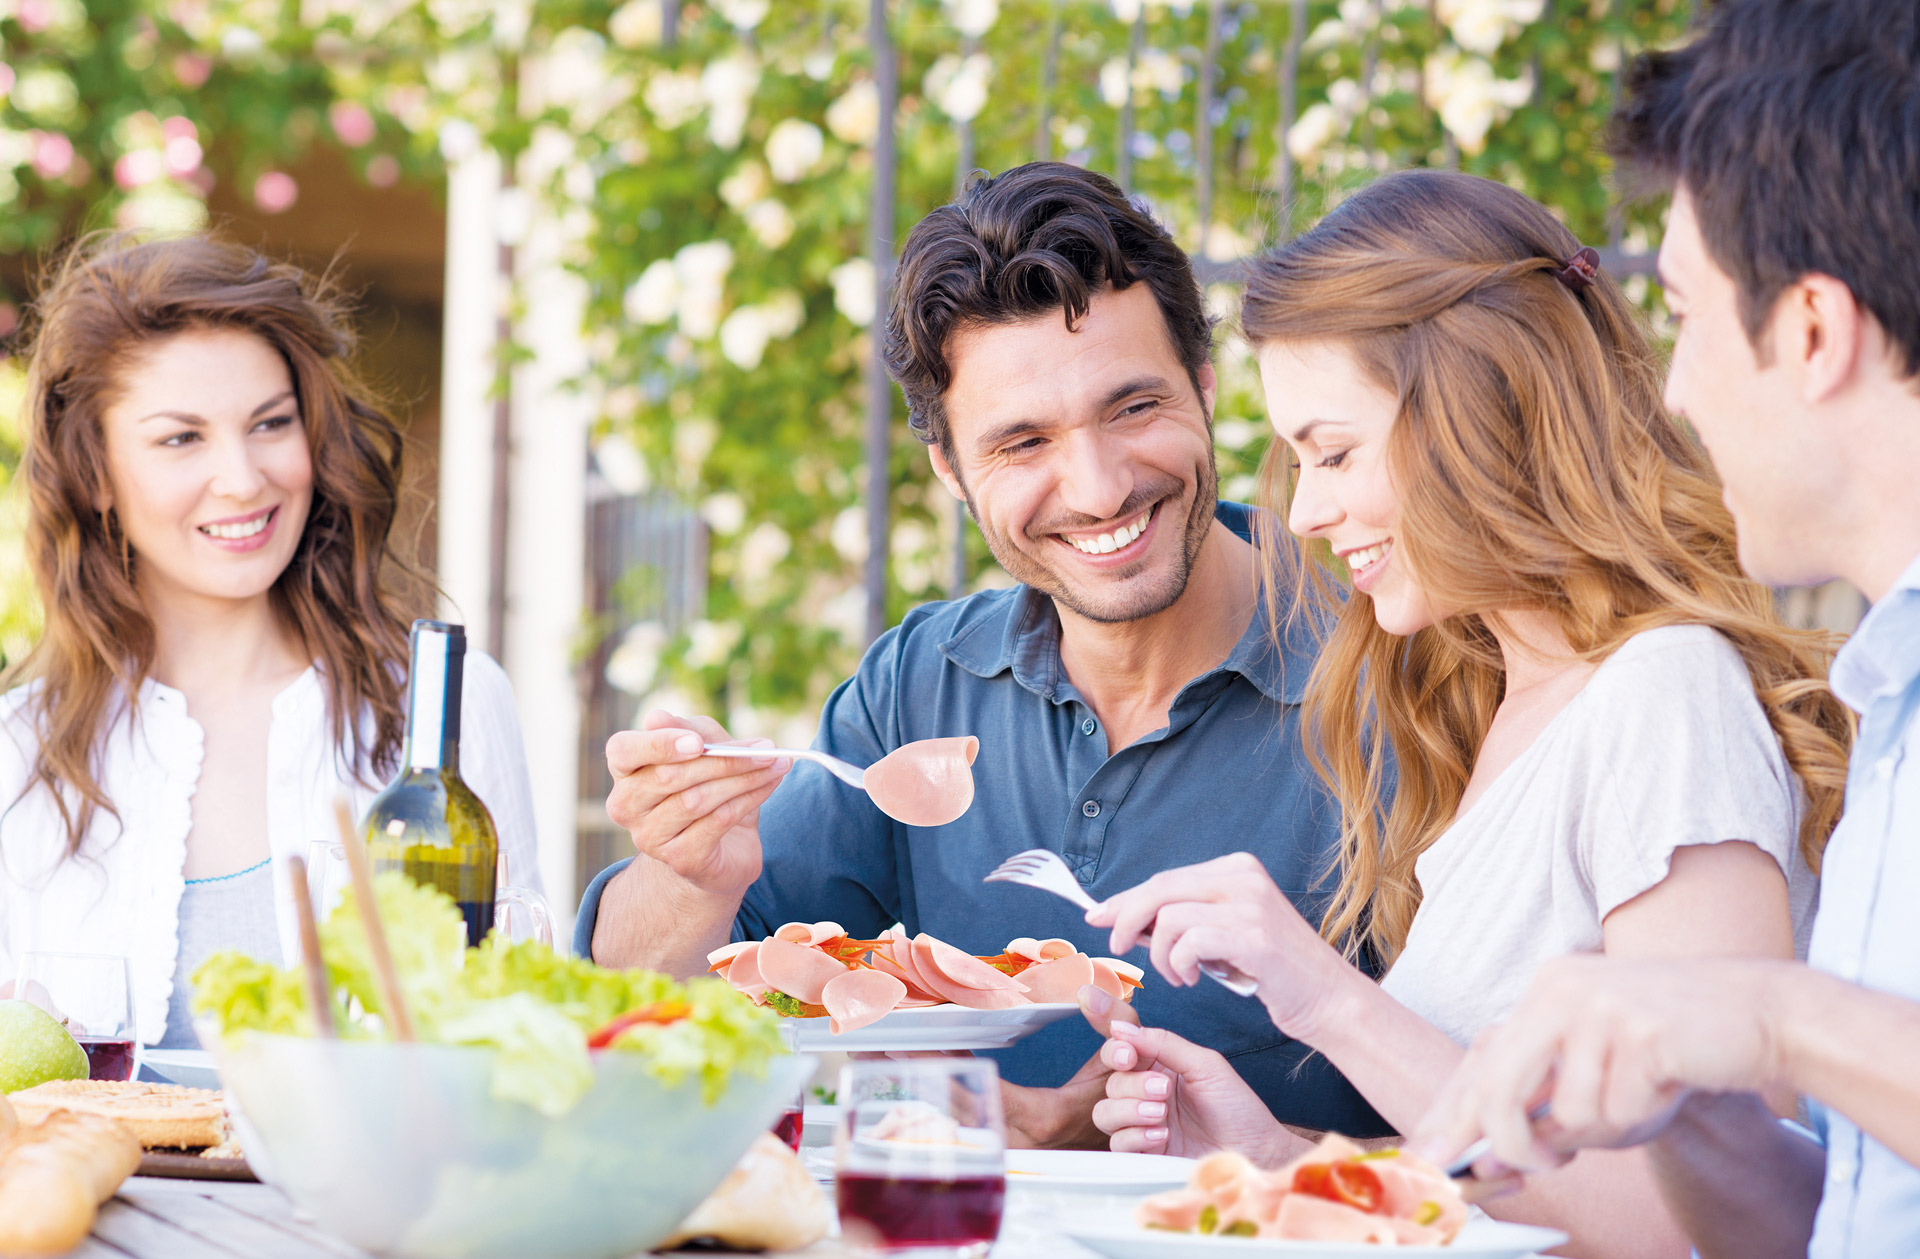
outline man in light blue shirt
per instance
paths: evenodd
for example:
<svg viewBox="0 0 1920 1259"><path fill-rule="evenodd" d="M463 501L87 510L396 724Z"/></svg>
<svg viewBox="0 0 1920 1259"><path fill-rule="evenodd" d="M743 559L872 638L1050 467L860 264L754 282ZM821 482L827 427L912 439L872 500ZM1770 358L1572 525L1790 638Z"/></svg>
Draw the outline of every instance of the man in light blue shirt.
<svg viewBox="0 0 1920 1259"><path fill-rule="evenodd" d="M1678 328L1666 397L1715 457L1749 572L1778 586L1846 578L1874 605L1831 669L1832 690L1861 717L1847 778L1846 811L1828 844L1809 964L1746 962L1657 964L1577 957L1547 966L1510 1022L1478 1043L1417 1134L1427 1153L1447 1159L1484 1133L1498 1162L1523 1171L1557 1165L1581 1148L1650 1142L1665 1194L1702 1255L1883 1259L1920 1255L1920 282L1920 4L1910 0L1727 0L1706 11L1699 38L1679 51L1645 57L1629 74L1615 136L1627 165L1675 189L1659 269ZM1820 1140L1773 1117L1796 1096L1807 1099Z"/></svg>

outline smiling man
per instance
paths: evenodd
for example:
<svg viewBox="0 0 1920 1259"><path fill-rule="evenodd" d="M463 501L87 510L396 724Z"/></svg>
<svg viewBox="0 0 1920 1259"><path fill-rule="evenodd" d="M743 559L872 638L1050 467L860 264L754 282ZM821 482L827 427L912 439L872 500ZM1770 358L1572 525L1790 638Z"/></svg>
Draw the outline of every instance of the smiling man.
<svg viewBox="0 0 1920 1259"><path fill-rule="evenodd" d="M1071 166L1042 162L979 183L916 226L905 244L887 327L887 357L941 482L965 504L1015 586L916 609L877 642L826 705L815 747L863 766L910 740L971 734L981 739L975 804L958 822L930 830L896 823L820 769L699 757L700 741L725 735L712 720L654 713L609 743L612 818L630 830L638 854L597 878L582 903L576 947L603 963L695 972L729 939L761 938L788 920L831 920L870 938L896 920L977 954L998 953L1012 938L1061 936L1098 955L1103 939L1069 903L1026 888L980 881L1006 857L1033 846L1057 850L1093 897L1104 898L1169 868L1244 850L1260 855L1277 881L1316 922L1338 818L1303 757L1296 710L1313 661L1309 644L1273 640L1259 611L1248 509L1216 501L1210 324L1187 258L1109 179ZM1260 1005L1213 985L1177 992L1151 984L1134 998L1139 1017L1219 1048L1286 1123L1374 1136L1385 1128L1338 1074L1276 1031ZM1095 1029L1072 1019L999 1054L1015 1138L1031 1144L1104 1144L1090 1111L1105 1092Z"/></svg>

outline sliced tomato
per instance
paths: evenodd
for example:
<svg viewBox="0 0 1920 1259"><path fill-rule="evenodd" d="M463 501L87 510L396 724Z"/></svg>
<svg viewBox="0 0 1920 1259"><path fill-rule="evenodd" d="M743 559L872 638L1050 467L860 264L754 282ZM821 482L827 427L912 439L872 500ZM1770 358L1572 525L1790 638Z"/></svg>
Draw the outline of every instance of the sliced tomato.
<svg viewBox="0 0 1920 1259"><path fill-rule="evenodd" d="M1293 1192L1318 1197L1350 1206L1367 1213L1378 1213L1384 1198L1382 1182L1372 1169L1350 1158L1332 1163L1308 1164L1296 1170L1291 1188Z"/></svg>
<svg viewBox="0 0 1920 1259"><path fill-rule="evenodd" d="M604 1049L621 1034L630 1028L645 1023L665 1024L675 1022L688 1016L691 1007L684 1001L661 1001L642 1006L616 1017L590 1035L587 1042L589 1049Z"/></svg>

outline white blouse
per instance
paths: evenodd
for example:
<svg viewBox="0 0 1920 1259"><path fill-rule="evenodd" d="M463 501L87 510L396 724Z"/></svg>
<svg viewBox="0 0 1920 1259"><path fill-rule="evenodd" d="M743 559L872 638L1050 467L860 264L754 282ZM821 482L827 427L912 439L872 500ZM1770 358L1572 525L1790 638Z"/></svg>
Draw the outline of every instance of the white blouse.
<svg viewBox="0 0 1920 1259"><path fill-rule="evenodd" d="M44 787L22 797L39 739L25 717L25 686L0 697L0 981L11 981L28 950L123 954L129 958L135 1019L142 1043L153 1044L164 1034L177 955L185 848L203 756L204 734L179 691L148 679L142 688L136 723L122 710L104 746L99 783L120 814L98 813L77 857L66 858L66 833ZM318 668L310 668L274 698L267 742L268 785L267 844L274 871L275 913L283 962L298 956L298 929L287 866L290 857L307 857L310 843L337 837L332 802L343 793L360 816L383 783L370 788L357 781L330 737L326 694ZM499 665L481 652L466 655L461 721L461 774L492 814L515 885L540 889L530 784L511 686ZM370 735L371 713L360 724Z"/></svg>

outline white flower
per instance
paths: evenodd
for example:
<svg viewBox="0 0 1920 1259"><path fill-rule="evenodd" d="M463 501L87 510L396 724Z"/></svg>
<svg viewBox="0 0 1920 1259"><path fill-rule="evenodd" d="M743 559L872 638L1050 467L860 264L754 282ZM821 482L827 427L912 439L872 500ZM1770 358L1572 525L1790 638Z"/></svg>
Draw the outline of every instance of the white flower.
<svg viewBox="0 0 1920 1259"><path fill-rule="evenodd" d="M739 532L744 526L746 515L746 506L741 496L730 491L721 491L709 496L700 506L699 514L713 531L724 536L730 536Z"/></svg>
<svg viewBox="0 0 1920 1259"><path fill-rule="evenodd" d="M951 54L940 57L930 68L923 85L926 96L955 121L966 122L977 116L985 105L993 67L990 58L985 53L975 53L963 59Z"/></svg>
<svg viewBox="0 0 1920 1259"><path fill-rule="evenodd" d="M996 22L999 15L999 0L947 0L947 4L954 26L965 36L979 37L987 33Z"/></svg>
<svg viewBox="0 0 1920 1259"><path fill-rule="evenodd" d="M770 335L776 339L783 339L792 335L801 327L805 317L804 303L799 293L791 289L781 289L771 294L760 304Z"/></svg>
<svg viewBox="0 0 1920 1259"><path fill-rule="evenodd" d="M830 528L829 539L836 552L851 566L865 563L869 551L867 513L864 507L856 505L845 508L836 515Z"/></svg>
<svg viewBox="0 0 1920 1259"><path fill-rule="evenodd" d="M1226 261L1251 255L1257 251L1256 243L1227 224L1217 221L1209 227L1202 252L1205 257L1217 261Z"/></svg>
<svg viewBox="0 0 1920 1259"><path fill-rule="evenodd" d="M439 146L442 156L451 163L457 163L471 157L480 150L481 140L478 130L472 123L464 119L454 118L443 123L439 130Z"/></svg>
<svg viewBox="0 0 1920 1259"><path fill-rule="evenodd" d="M596 441L592 447L593 463L607 483L619 494L630 496L644 493L651 486L651 475L645 457L624 433L614 432Z"/></svg>
<svg viewBox="0 0 1920 1259"><path fill-rule="evenodd" d="M663 70L650 76L642 94L643 100L658 125L664 129L671 130L683 125L697 116L705 100L700 79L692 73Z"/></svg>
<svg viewBox="0 0 1920 1259"><path fill-rule="evenodd" d="M713 7L735 30L744 31L752 30L765 18L771 7L770 0L713 0Z"/></svg>
<svg viewBox="0 0 1920 1259"><path fill-rule="evenodd" d="M876 275L872 262L863 256L849 260L832 269L828 275L834 289L834 305L855 327L867 327L873 322L877 309Z"/></svg>
<svg viewBox="0 0 1920 1259"><path fill-rule="evenodd" d="M780 183L794 183L807 176L820 161L824 153L824 135L817 126L803 119L787 118L775 125L766 140L766 158L772 177Z"/></svg>
<svg viewBox="0 0 1920 1259"><path fill-rule="evenodd" d="M672 445L675 458L683 470L691 474L696 474L716 444L719 436L719 426L711 417L695 416L675 422L672 435Z"/></svg>
<svg viewBox="0 0 1920 1259"><path fill-rule="evenodd" d="M1344 128L1342 117L1333 106L1322 101L1307 107L1287 132L1287 149L1295 160L1304 164L1312 162L1318 155Z"/></svg>
<svg viewBox="0 0 1920 1259"><path fill-rule="evenodd" d="M1366 94L1354 79L1344 77L1329 83L1327 91L1327 99L1334 109L1344 116L1351 119L1366 102Z"/></svg>
<svg viewBox="0 0 1920 1259"><path fill-rule="evenodd" d="M760 82L761 73L758 61L748 53L736 52L709 62L700 76L700 84L709 106L708 136L720 148L733 149L740 143L748 117L750 102Z"/></svg>
<svg viewBox="0 0 1920 1259"><path fill-rule="evenodd" d="M938 534L918 517L907 517L894 526L889 541L889 549L894 575L904 589L916 593L932 588L940 582L942 557Z"/></svg>
<svg viewBox="0 0 1920 1259"><path fill-rule="evenodd" d="M1099 90L1104 103L1111 108L1120 108L1126 103L1130 90L1128 59L1124 57L1113 57L1103 64L1099 74Z"/></svg>
<svg viewBox="0 0 1920 1259"><path fill-rule="evenodd" d="M1236 452L1245 449L1259 436L1259 426L1245 420L1231 418L1216 422L1214 434L1216 445L1222 449Z"/></svg>
<svg viewBox="0 0 1920 1259"><path fill-rule="evenodd" d="M1426 63L1427 100L1439 115L1442 124L1454 136L1464 154L1475 155L1484 150L1489 129L1514 108L1525 103L1532 91L1531 73L1510 81L1497 78L1489 61L1448 49L1429 57Z"/></svg>
<svg viewBox="0 0 1920 1259"><path fill-rule="evenodd" d="M747 534L740 547L737 572L740 582L749 587L762 587L774 574L778 566L791 553L792 545L789 535L778 525L769 521L758 525Z"/></svg>
<svg viewBox="0 0 1920 1259"><path fill-rule="evenodd" d="M1545 0L1437 0L1436 17L1448 30L1460 48L1486 56L1492 54L1524 25L1538 20L1543 10Z"/></svg>
<svg viewBox="0 0 1920 1259"><path fill-rule="evenodd" d="M610 655L605 670L606 681L615 689L631 696L643 696L651 690L658 676L662 655L668 643L668 636L664 627L658 621L643 621L630 628Z"/></svg>
<svg viewBox="0 0 1920 1259"><path fill-rule="evenodd" d="M686 245L675 255L674 266L680 289L677 311L681 331L694 340L705 340L712 337L718 328L726 278L734 259L732 247L723 239Z"/></svg>
<svg viewBox="0 0 1920 1259"><path fill-rule="evenodd" d="M1167 99L1177 99L1185 83L1187 74L1186 68L1179 58L1161 48L1147 48L1135 66L1132 82L1135 87L1159 92Z"/></svg>
<svg viewBox="0 0 1920 1259"><path fill-rule="evenodd" d="M743 213L747 225L761 245L770 250L777 250L790 240L795 230L794 220L784 204L776 200L766 199L753 204Z"/></svg>
<svg viewBox="0 0 1920 1259"><path fill-rule="evenodd" d="M623 48L633 49L657 45L664 35L664 17L662 0L629 0L610 15L608 27L613 40Z"/></svg>
<svg viewBox="0 0 1920 1259"><path fill-rule="evenodd" d="M870 147L876 140L880 119L878 86L869 78L856 82L827 108L825 118L829 131L844 143Z"/></svg>
<svg viewBox="0 0 1920 1259"><path fill-rule="evenodd" d="M679 302L680 286L674 263L664 258L651 263L623 295L623 309L628 318L641 325L655 325L664 323L673 316Z"/></svg>
<svg viewBox="0 0 1920 1259"><path fill-rule="evenodd" d="M724 664L743 638L743 629L737 622L719 622L703 619L693 623L688 630L689 645L683 657L684 664L697 669L709 668Z"/></svg>
<svg viewBox="0 0 1920 1259"><path fill-rule="evenodd" d="M764 313L758 306L749 305L736 308L720 325L718 335L722 354L737 367L749 371L756 369L760 364L771 335Z"/></svg>
<svg viewBox="0 0 1920 1259"><path fill-rule="evenodd" d="M740 210L764 197L771 186L765 166L756 159L747 159L720 183L719 192L724 202L736 210Z"/></svg>
<svg viewBox="0 0 1920 1259"><path fill-rule="evenodd" d="M838 634L843 641L857 645L864 641L866 629L867 597L864 587L856 582L822 604L816 618L818 624Z"/></svg>
<svg viewBox="0 0 1920 1259"><path fill-rule="evenodd" d="M1143 8L1143 0L1111 0L1112 9L1117 19L1124 24L1131 24L1140 16Z"/></svg>

